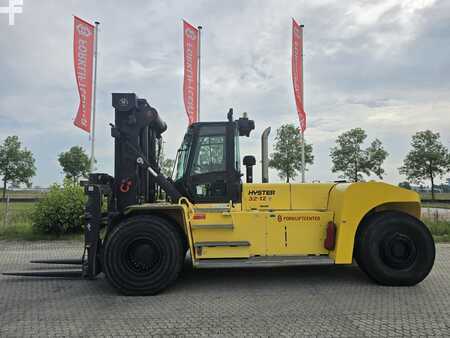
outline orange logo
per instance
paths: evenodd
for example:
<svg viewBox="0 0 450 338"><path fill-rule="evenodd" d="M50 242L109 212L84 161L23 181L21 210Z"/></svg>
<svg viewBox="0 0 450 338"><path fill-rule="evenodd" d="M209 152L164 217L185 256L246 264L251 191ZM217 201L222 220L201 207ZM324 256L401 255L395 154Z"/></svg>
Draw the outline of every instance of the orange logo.
<svg viewBox="0 0 450 338"><path fill-rule="evenodd" d="M322 220L321 219L320 216L313 215L295 216L286 216L278 215L277 217L277 221L280 222L285 222L290 221L299 222L318 221Z"/></svg>

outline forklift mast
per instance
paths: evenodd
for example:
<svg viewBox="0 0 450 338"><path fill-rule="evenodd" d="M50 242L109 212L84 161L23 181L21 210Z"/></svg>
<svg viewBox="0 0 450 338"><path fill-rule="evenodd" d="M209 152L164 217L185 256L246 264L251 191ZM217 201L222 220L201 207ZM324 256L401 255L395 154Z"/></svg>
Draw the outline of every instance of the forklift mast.
<svg viewBox="0 0 450 338"><path fill-rule="evenodd" d="M103 226L107 225L107 233L112 230L127 207L131 205L146 203L155 203L157 196L157 186L160 186L173 201L177 202L181 196L172 183L161 174L158 162L162 143L161 134L167 130L166 124L160 117L155 108L151 107L145 99L140 99L133 93L112 93L112 104L115 109L115 124L111 124L111 135L115 140L114 177L104 173L90 173L88 181L81 182L84 188L87 199L85 211L85 240L83 257L79 259L68 259L36 260L31 263L82 265L80 270L62 270L14 272L5 274L21 276L58 277L74 277L95 278L102 270L102 254L104 242L100 236L100 231ZM103 212L102 206L105 201L107 205L107 213Z"/></svg>
<svg viewBox="0 0 450 338"><path fill-rule="evenodd" d="M162 139L161 134L167 130L166 123L161 120L155 108L151 107L145 99L140 99L133 93L112 93L112 104L115 109L115 124L110 132L115 139L114 180L113 192L116 200L116 210L122 212L129 205L145 203L155 203L157 196L157 187L156 180L145 167L136 162L136 155L135 150L139 151L140 155L155 171L159 172L159 156L161 151Z"/></svg>

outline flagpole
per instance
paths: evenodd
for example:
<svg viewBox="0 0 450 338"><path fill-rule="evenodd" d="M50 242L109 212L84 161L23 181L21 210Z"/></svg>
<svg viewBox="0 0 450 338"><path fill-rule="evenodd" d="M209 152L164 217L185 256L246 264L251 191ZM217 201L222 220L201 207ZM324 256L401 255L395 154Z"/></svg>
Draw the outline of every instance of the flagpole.
<svg viewBox="0 0 450 338"><path fill-rule="evenodd" d="M198 84L197 93L197 117L198 123L200 120L200 93L201 85L200 87L201 63L201 34L202 26L198 26L198 35L199 39L198 44L198 81L197 86Z"/></svg>
<svg viewBox="0 0 450 338"><path fill-rule="evenodd" d="M302 179L302 183L305 183L305 147L304 130L302 130L301 135L301 143L302 141L301 150L301 158L302 168L301 173ZM302 98L302 102L303 108L304 110L304 89L303 74L304 70L303 65L303 30L304 24L300 25L300 26L302 30L302 36L301 34L302 42L301 40L302 45L301 64L301 82Z"/></svg>
<svg viewBox="0 0 450 338"><path fill-rule="evenodd" d="M305 183L305 146L304 135L304 131L302 131L301 134L301 140L302 144L301 149L301 154L302 172L301 170L302 178L302 183Z"/></svg>
<svg viewBox="0 0 450 338"><path fill-rule="evenodd" d="M97 61L98 39L98 27L100 23L97 21L95 21L95 29L94 52L94 64L93 87L93 98L92 109L91 144L91 149L90 166L90 170L91 174L95 169L95 152L94 154L95 146L95 124L96 118L95 120L96 104L96 93L97 71Z"/></svg>

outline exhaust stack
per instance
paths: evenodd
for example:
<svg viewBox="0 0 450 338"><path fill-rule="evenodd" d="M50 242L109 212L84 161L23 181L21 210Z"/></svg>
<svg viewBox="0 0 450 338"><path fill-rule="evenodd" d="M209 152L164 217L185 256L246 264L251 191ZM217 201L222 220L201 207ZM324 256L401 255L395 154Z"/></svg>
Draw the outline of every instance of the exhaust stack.
<svg viewBox="0 0 450 338"><path fill-rule="evenodd" d="M261 152L262 172L262 183L269 183L268 166L269 159L268 154L268 137L270 133L271 129L270 126L263 131L261 138Z"/></svg>

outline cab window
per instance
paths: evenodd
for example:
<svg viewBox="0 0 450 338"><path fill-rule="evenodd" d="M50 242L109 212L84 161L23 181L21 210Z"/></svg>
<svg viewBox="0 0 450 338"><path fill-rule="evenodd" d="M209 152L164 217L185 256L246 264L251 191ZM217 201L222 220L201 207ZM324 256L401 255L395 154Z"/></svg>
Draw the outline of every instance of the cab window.
<svg viewBox="0 0 450 338"><path fill-rule="evenodd" d="M178 151L176 161L176 168L174 180L176 180L181 179L184 175L187 166L189 153L191 145L191 141L192 137L189 133L184 136L183 142L179 150Z"/></svg>
<svg viewBox="0 0 450 338"><path fill-rule="evenodd" d="M225 132L225 128L220 126L221 127L212 127L207 129L205 128L201 130L198 141L196 145L193 162L191 169L191 175L196 175L217 172L222 172L226 171Z"/></svg>

